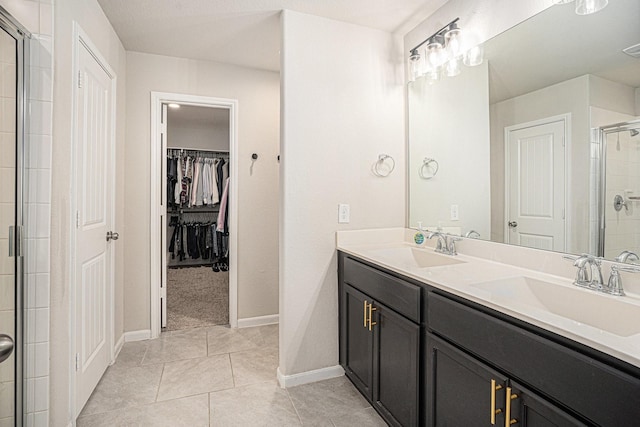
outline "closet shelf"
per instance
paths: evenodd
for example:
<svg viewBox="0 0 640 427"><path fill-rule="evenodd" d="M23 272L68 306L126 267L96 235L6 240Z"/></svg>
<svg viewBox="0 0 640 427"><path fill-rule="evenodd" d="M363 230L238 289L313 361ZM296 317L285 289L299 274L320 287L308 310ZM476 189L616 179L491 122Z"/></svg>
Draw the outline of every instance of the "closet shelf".
<svg viewBox="0 0 640 427"><path fill-rule="evenodd" d="M209 260L195 259L186 259L180 262L177 258L175 259L169 259L167 265L168 268L175 268L194 267L199 266L210 267L213 265L213 261Z"/></svg>

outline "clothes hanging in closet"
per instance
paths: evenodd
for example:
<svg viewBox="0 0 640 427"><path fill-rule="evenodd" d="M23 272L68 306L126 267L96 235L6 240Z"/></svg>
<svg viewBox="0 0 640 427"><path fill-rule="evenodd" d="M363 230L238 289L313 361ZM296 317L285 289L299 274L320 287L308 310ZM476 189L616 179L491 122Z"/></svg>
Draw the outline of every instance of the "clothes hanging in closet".
<svg viewBox="0 0 640 427"><path fill-rule="evenodd" d="M213 206L219 203L224 188L224 184L229 175L229 163L216 152L197 151L170 149L167 158L167 199L169 207L177 208L205 206Z"/></svg>

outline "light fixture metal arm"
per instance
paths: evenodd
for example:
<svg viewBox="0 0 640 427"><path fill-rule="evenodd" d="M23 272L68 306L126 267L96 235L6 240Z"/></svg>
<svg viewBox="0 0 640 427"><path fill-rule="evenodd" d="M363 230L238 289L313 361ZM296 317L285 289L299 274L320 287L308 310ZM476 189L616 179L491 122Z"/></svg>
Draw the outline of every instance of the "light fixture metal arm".
<svg viewBox="0 0 640 427"><path fill-rule="evenodd" d="M436 36L440 34L447 29L452 25L458 22L460 19L458 16L457 18L447 24L434 33L423 41L410 50L411 54L415 51L430 40Z"/></svg>

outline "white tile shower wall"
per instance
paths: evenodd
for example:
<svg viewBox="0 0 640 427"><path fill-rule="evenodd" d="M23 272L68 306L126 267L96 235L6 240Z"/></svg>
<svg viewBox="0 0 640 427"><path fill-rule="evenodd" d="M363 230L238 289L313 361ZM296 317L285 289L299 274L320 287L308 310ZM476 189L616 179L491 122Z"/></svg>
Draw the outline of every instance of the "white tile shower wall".
<svg viewBox="0 0 640 427"><path fill-rule="evenodd" d="M30 70L28 107L29 117L25 151L26 176L25 207L25 223L27 232L26 259L26 310L25 321L26 343L25 378L26 382L25 417L25 426L42 427L49 425L49 357L50 251L51 179L52 117L53 99L53 46L52 33L53 21L51 0L43 0L38 3L39 7L39 33L33 34L30 44Z"/></svg>
<svg viewBox="0 0 640 427"><path fill-rule="evenodd" d="M52 82L52 69L53 0L0 0L0 5L33 34L29 44L29 68L27 112L27 125L25 143L25 200L24 223L26 227L25 270L25 342L25 370L26 394L25 404L26 418L23 423L28 426L48 426L49 392L49 248L50 224L50 185L53 87ZM2 84L12 84L3 80Z"/></svg>

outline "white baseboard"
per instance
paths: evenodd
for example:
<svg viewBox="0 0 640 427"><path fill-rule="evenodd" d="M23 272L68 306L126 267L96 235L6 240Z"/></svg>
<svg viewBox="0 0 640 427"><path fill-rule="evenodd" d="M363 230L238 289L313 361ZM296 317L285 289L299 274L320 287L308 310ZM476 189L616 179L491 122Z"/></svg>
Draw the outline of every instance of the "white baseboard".
<svg viewBox="0 0 640 427"><path fill-rule="evenodd" d="M248 318L238 319L238 328L245 328L259 326L277 324L279 323L279 314L270 315Z"/></svg>
<svg viewBox="0 0 640 427"><path fill-rule="evenodd" d="M328 379L339 377L344 375L344 370L339 364L334 366L328 367L291 375L283 375L278 367L277 376L278 382L281 388L287 388L299 385L316 382Z"/></svg>
<svg viewBox="0 0 640 427"><path fill-rule="evenodd" d="M151 330L149 329L147 330L142 330L125 332L123 335L124 338L124 342L128 342L137 341L147 340L151 338Z"/></svg>
<svg viewBox="0 0 640 427"><path fill-rule="evenodd" d="M125 335L123 334L116 343L114 349L114 361L116 360L124 344L125 340Z"/></svg>

